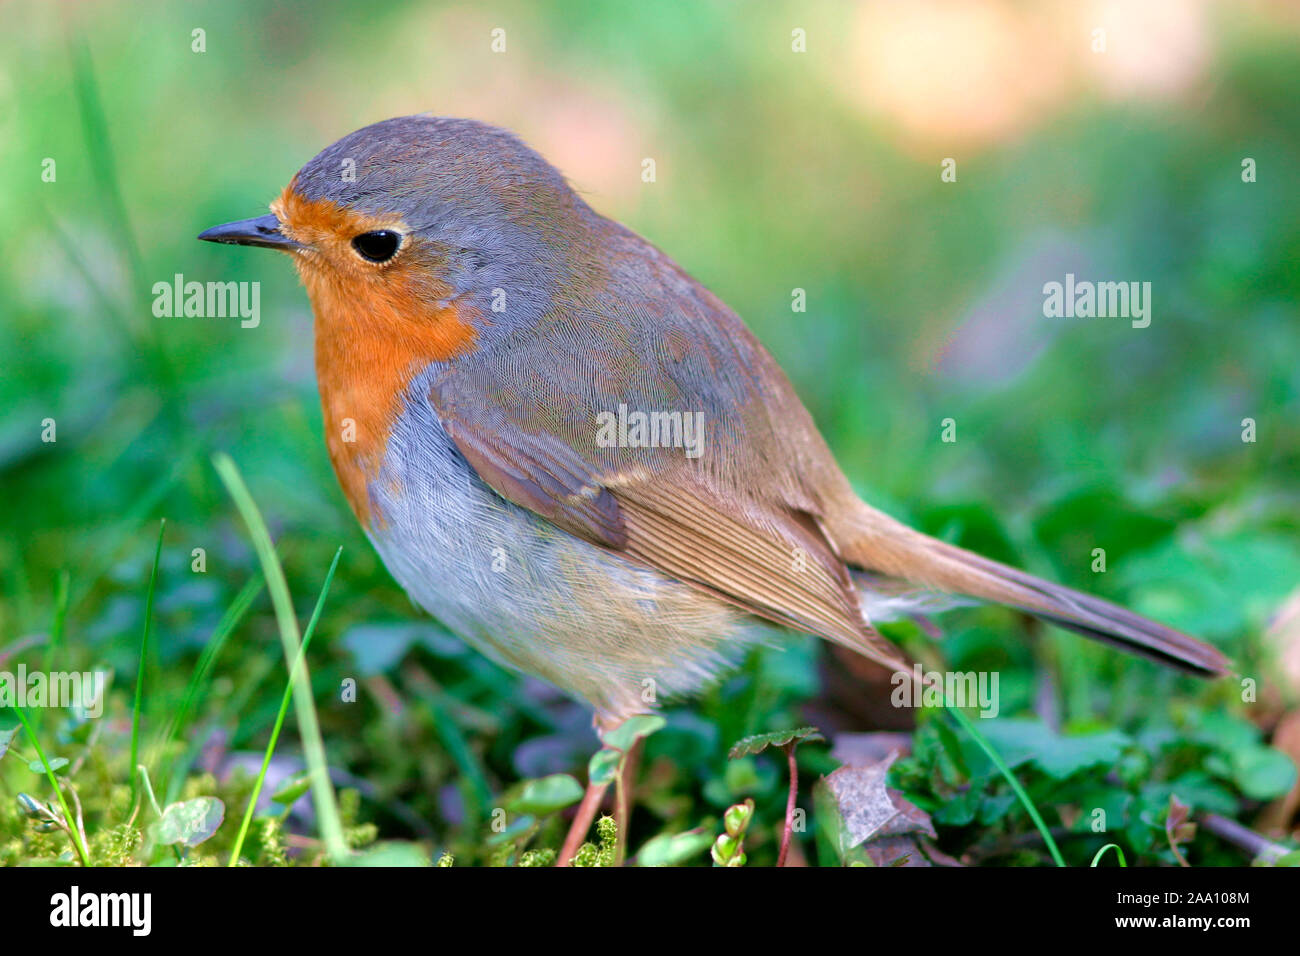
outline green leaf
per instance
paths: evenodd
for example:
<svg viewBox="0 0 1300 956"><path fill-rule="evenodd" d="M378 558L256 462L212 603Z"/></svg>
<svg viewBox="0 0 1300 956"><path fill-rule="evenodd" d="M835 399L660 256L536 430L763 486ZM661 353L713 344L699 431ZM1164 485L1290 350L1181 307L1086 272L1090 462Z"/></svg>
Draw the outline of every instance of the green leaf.
<svg viewBox="0 0 1300 956"><path fill-rule="evenodd" d="M980 823L987 826L992 824L1006 816L1012 809L1018 805L1018 796L1011 790L1005 792L993 794L981 794L978 812L978 818Z"/></svg>
<svg viewBox="0 0 1300 956"><path fill-rule="evenodd" d="M1099 764L1114 765L1131 742L1130 738L1122 732L1111 730L1078 735L1058 735L1040 721L1022 718L981 721L980 728L1000 753L1008 766L1014 767L1028 759L1054 780L1063 780Z"/></svg>
<svg viewBox="0 0 1300 956"><path fill-rule="evenodd" d="M623 755L619 751L608 748L603 748L590 759L588 767L588 777L591 784L598 786L608 784L613 781L617 773L618 767Z"/></svg>
<svg viewBox="0 0 1300 956"><path fill-rule="evenodd" d="M1187 632L1206 637L1229 636L1251 627L1252 617L1262 618L1263 609L1276 606L1293 587L1300 574L1300 551L1294 542L1278 534L1232 534L1207 537L1195 551L1174 536L1159 545L1117 563L1116 576L1121 587L1133 596L1133 610Z"/></svg>
<svg viewBox="0 0 1300 956"><path fill-rule="evenodd" d="M603 737L604 746L626 753L638 740L650 735L663 728L667 722L661 715L641 715L627 719L617 728Z"/></svg>
<svg viewBox="0 0 1300 956"><path fill-rule="evenodd" d="M962 742L948 722L942 719L926 718L925 726L933 731L937 744L935 757L939 762L939 769L947 783L954 786L971 779L972 775L963 753ZM926 740L931 737L927 733Z"/></svg>
<svg viewBox="0 0 1300 956"><path fill-rule="evenodd" d="M382 867L421 868L430 866L430 859L416 844L395 841L377 845L352 855L346 861L344 865L363 867Z"/></svg>
<svg viewBox="0 0 1300 956"><path fill-rule="evenodd" d="M1258 800L1272 799L1287 793L1295 783L1297 767L1287 755L1268 747L1258 746L1232 754L1233 780L1245 796Z"/></svg>
<svg viewBox="0 0 1300 956"><path fill-rule="evenodd" d="M706 851L713 844L713 836L709 833L697 829L677 834L662 834L651 839L644 844L637 856L636 861L639 866L648 867L677 866Z"/></svg>
<svg viewBox="0 0 1300 956"><path fill-rule="evenodd" d="M713 860L716 865L725 865L734 858L741 848L741 842L736 838L724 833L718 836L714 842L712 852Z"/></svg>
<svg viewBox="0 0 1300 956"><path fill-rule="evenodd" d="M982 801L982 795L978 790L969 789L957 794L943 803L931 817L935 822L949 826L965 826L973 820Z"/></svg>
<svg viewBox="0 0 1300 956"><path fill-rule="evenodd" d="M783 747L793 742L808 741L821 741L825 739L815 726L804 726L792 730L773 732L748 736L743 738L731 747L728 756L730 760L749 755L755 755L772 746Z"/></svg>
<svg viewBox="0 0 1300 956"><path fill-rule="evenodd" d="M744 833L753 814L755 805L752 798L747 798L744 802L731 806L724 814L723 822L725 831L730 835L737 838L743 837Z"/></svg>
<svg viewBox="0 0 1300 956"><path fill-rule="evenodd" d="M1171 794L1176 793L1180 799L1202 811L1230 815L1238 812L1239 799L1226 787L1199 770L1190 770L1170 780L1149 782L1142 787L1138 804L1136 808L1138 817L1150 821L1150 826L1156 826L1156 821L1162 820Z"/></svg>
<svg viewBox="0 0 1300 956"><path fill-rule="evenodd" d="M311 783L310 776L305 773L285 781L276 790L272 795L271 800L287 808L293 804L310 789Z"/></svg>
<svg viewBox="0 0 1300 956"><path fill-rule="evenodd" d="M728 796L725 802L733 802L733 798L763 790L765 782L774 782L775 774L769 774L770 779L766 781L760 771L758 763L750 756L726 763L723 778Z"/></svg>
<svg viewBox="0 0 1300 956"><path fill-rule="evenodd" d="M1098 779L1087 784L1080 790L1075 802L1082 810L1069 828L1074 832L1087 833L1103 832L1096 828L1103 824L1106 832L1119 828L1133 813L1133 806L1136 799L1134 795L1106 784L1104 780Z"/></svg>
<svg viewBox="0 0 1300 956"><path fill-rule="evenodd" d="M151 826L151 832L156 842L162 845L173 845L178 844L188 847L194 847L209 839L219 828L224 819L225 807L220 799L213 797L199 797L169 805L164 812L161 820Z"/></svg>
<svg viewBox="0 0 1300 956"><path fill-rule="evenodd" d="M48 760L49 768L52 772L58 772L69 764L68 759L60 757L53 757ZM45 774L45 767L41 760L33 760L28 763L28 769L34 773L41 774Z"/></svg>
<svg viewBox="0 0 1300 956"><path fill-rule="evenodd" d="M528 834L537 824L536 818L528 814L519 814L502 830L494 833L488 838L487 843L489 847L499 847L508 843L512 843Z"/></svg>
<svg viewBox="0 0 1300 956"><path fill-rule="evenodd" d="M1220 711L1198 714L1188 730L1187 737L1228 753L1249 749L1258 744L1261 734L1260 730L1248 720L1228 713Z"/></svg>
<svg viewBox="0 0 1300 956"><path fill-rule="evenodd" d="M844 863L845 853L844 847L848 844L847 831L835 794L823 778L814 782L813 801L816 824L814 830L820 865L839 865Z"/></svg>
<svg viewBox="0 0 1300 956"><path fill-rule="evenodd" d="M515 812L540 816L553 813L578 801L582 798L584 790L580 783L573 777L567 774L557 773L546 777L527 781L519 795L509 801L506 806Z"/></svg>

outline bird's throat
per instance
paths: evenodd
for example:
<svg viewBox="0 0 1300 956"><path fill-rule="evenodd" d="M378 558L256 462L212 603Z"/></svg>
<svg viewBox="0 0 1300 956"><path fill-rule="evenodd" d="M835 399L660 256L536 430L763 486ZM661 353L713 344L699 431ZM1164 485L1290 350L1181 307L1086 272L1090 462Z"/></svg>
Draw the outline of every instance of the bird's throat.
<svg viewBox="0 0 1300 956"><path fill-rule="evenodd" d="M368 484L378 477L394 421L401 415L410 381L431 363L446 361L473 348L476 331L454 303L432 304L420 296L403 296L397 285L390 285L379 294L358 297L353 286L346 294L330 277L312 269L300 267L315 313L315 356L327 448L338 480L355 514L365 527L382 526L385 518L373 509Z"/></svg>

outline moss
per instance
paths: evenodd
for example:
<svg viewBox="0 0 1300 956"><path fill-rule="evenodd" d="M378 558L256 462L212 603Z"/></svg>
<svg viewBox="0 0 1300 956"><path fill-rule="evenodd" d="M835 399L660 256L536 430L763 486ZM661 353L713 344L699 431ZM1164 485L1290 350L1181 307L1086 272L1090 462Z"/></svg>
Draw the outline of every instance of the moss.
<svg viewBox="0 0 1300 956"><path fill-rule="evenodd" d="M596 823L598 844L584 843L575 856L572 865L576 867L606 867L614 865L617 839L617 824L612 816L602 816Z"/></svg>
<svg viewBox="0 0 1300 956"><path fill-rule="evenodd" d="M134 855L144 842L143 834L140 829L127 823L122 823L103 830L91 837L89 850L92 863L99 866L127 866L133 862Z"/></svg>
<svg viewBox="0 0 1300 956"><path fill-rule="evenodd" d="M259 864L265 866L282 867L290 865L283 841L283 825L280 817L269 817L258 820L258 828L257 835L260 846L260 851L258 857Z"/></svg>

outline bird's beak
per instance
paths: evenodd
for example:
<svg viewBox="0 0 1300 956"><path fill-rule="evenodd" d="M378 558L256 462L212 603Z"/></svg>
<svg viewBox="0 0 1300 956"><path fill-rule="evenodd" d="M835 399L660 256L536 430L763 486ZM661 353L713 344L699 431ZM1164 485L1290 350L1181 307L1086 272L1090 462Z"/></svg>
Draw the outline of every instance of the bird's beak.
<svg viewBox="0 0 1300 956"><path fill-rule="evenodd" d="M219 225L202 232L197 238L201 240L220 243L263 247L288 251L300 248L300 244L282 233L279 221L275 215L268 214L263 216Z"/></svg>

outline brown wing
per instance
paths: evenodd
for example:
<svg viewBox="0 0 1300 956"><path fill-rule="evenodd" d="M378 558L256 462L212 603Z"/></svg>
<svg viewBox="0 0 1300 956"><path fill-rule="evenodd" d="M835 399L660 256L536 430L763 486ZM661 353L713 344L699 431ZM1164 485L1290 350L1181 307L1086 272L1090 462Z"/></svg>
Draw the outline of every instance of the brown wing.
<svg viewBox="0 0 1300 956"><path fill-rule="evenodd" d="M866 625L848 572L822 533L816 516L788 509L782 514L720 502L713 490L699 483L700 474L688 465L674 465L652 474L641 469L605 474L576 472L573 459L561 464L536 446L550 440L512 430L508 434L488 433L462 420L443 422L450 436L482 479L506 499L541 514L569 532L708 591L756 615L799 631L817 634L859 650L889 666L900 666L899 653Z"/></svg>
<svg viewBox="0 0 1300 956"><path fill-rule="evenodd" d="M589 358L573 351L582 338L572 329L583 317L563 316L538 327L525 360L519 354L484 356L460 362L437 382L430 395L448 434L479 476L501 496L544 517L571 533L711 593L765 619L845 644L889 666L901 666L901 655L866 624L849 571L822 528L820 504L801 479L800 468L807 456L829 455L811 423L779 369L737 321L733 329L712 325L709 333L683 337L691 346L670 351L624 327L623 350L594 371ZM675 447L600 447L595 440L594 418L621 403L635 409L699 409L709 424L705 455L694 460ZM797 413L772 404L793 402Z"/></svg>

